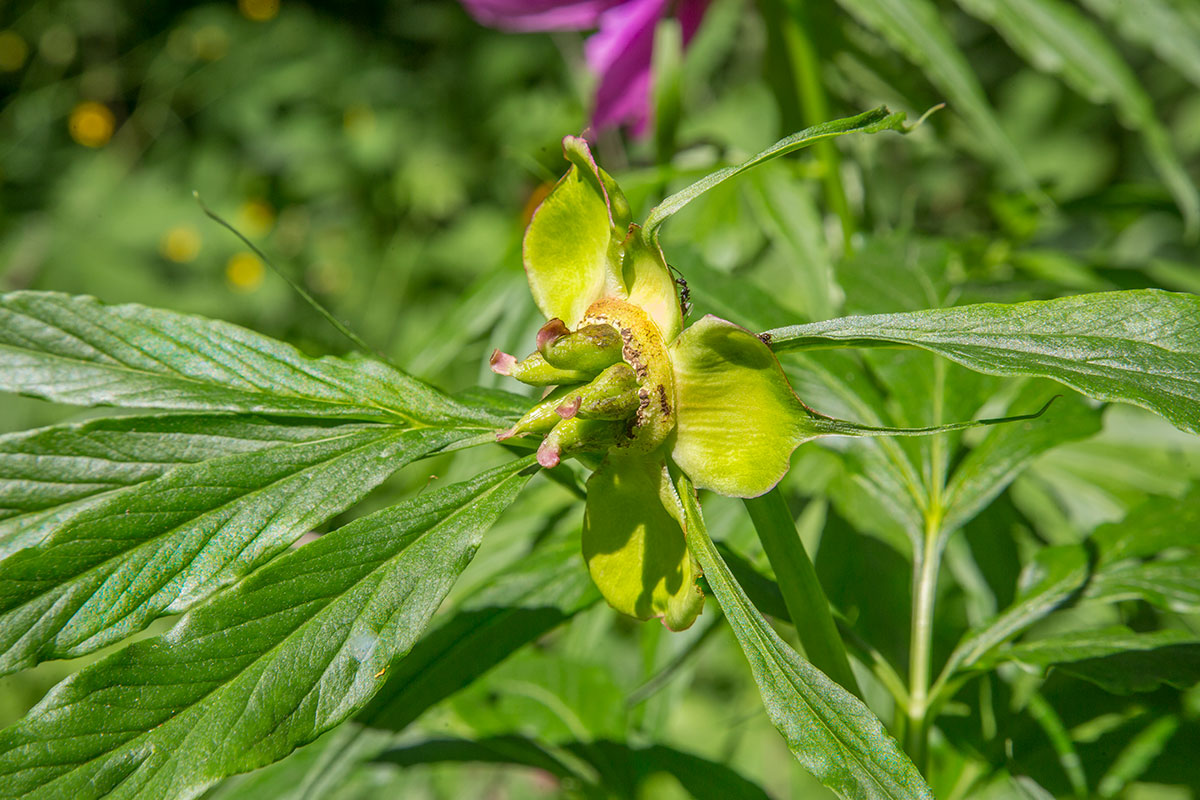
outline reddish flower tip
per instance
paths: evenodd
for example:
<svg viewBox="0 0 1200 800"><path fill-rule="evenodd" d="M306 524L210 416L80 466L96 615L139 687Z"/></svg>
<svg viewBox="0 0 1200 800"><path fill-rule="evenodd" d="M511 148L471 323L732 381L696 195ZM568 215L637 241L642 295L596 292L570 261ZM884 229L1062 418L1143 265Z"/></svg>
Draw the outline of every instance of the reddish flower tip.
<svg viewBox="0 0 1200 800"><path fill-rule="evenodd" d="M496 441L503 441L516 435L517 431L516 426L514 427L496 432Z"/></svg>
<svg viewBox="0 0 1200 800"><path fill-rule="evenodd" d="M509 376L517 361L515 357L497 349L493 351L490 360L490 367L495 373L504 376Z"/></svg>
<svg viewBox="0 0 1200 800"><path fill-rule="evenodd" d="M552 444L544 440L537 450L537 461L543 467L548 469L557 466L560 462L560 449L556 444Z"/></svg>
<svg viewBox="0 0 1200 800"><path fill-rule="evenodd" d="M539 351L543 351L550 344L562 336L568 334L569 330L563 321L557 318L554 318L549 321L538 331L536 339L536 346Z"/></svg>
<svg viewBox="0 0 1200 800"><path fill-rule="evenodd" d="M555 410L558 415L564 419L570 419L576 415L581 405L582 397L577 394L573 399L558 406Z"/></svg>

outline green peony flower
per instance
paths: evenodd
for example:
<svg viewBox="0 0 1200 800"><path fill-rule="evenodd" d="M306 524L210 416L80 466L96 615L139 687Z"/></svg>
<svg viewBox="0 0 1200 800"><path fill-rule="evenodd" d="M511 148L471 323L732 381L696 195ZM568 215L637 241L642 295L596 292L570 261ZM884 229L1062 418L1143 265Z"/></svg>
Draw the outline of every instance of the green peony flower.
<svg viewBox="0 0 1200 800"><path fill-rule="evenodd" d="M699 487L738 497L752 497L768 491L784 476L794 447L821 432L804 422L811 418L790 387L773 353L754 333L710 315L685 329L676 283L658 247L644 241L617 184L597 166L584 140L568 136L562 143L571 168L534 213L524 240L524 262L533 298L550 321L538 334L538 352L521 362L503 353L493 354L493 369L527 383L559 387L500 438L526 433L546 434L537 456L544 467L554 467L561 458L583 452L606 453L589 480L582 548L592 576L608 602L619 611L643 619L659 616L671 630L687 628L701 611L704 596L695 582L701 573L685 546L681 508L666 469L669 458Z"/></svg>
<svg viewBox="0 0 1200 800"><path fill-rule="evenodd" d="M532 296L549 321L537 334L537 351L522 361L496 350L491 361L493 370L531 385L554 388L500 439L529 434L544 435L537 457L543 467L553 468L565 457L586 453L604 454L588 482L582 545L591 576L612 608L640 619L660 617L672 631L689 627L702 610L703 596L696 582L701 572L685 545L682 507L667 470L671 461L699 488L746 499L770 491L786 473L792 452L799 444L824 435L915 435L992 423L996 420L919 429L873 428L830 418L812 411L794 394L773 352L758 335L718 317L708 315L686 328L677 285L654 238L632 223L629 204L613 179L597 166L584 139L566 136L562 147L571 167L534 213L524 238L523 257Z"/></svg>

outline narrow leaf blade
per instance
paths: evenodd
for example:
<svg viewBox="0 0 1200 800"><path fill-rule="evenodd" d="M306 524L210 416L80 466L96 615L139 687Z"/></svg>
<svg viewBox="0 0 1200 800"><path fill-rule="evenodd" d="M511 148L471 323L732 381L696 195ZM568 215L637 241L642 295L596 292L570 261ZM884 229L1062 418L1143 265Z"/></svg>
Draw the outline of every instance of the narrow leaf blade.
<svg viewBox="0 0 1200 800"><path fill-rule="evenodd" d="M479 428L491 427L498 422L485 412L457 403L436 390L380 362L362 358L309 358L292 346L225 322L135 305L106 306L93 298L46 292L15 292L0 295L0 390L31 395L63 403L182 410L225 411L319 417L344 417L429 425L464 424Z"/></svg>
<svg viewBox="0 0 1200 800"><path fill-rule="evenodd" d="M662 223L697 197L721 183L757 165L798 150L820 141L851 133L874 133L886 130L905 131L905 115L901 113L892 113L882 106L855 116L818 124L784 138L741 164L713 172L684 189L668 197L652 209L645 222L642 233L647 244L652 244Z"/></svg>
<svg viewBox="0 0 1200 800"><path fill-rule="evenodd" d="M768 714L799 762L821 782L846 798L932 798L930 790L918 771L870 710L863 704L798 655L766 624L733 578L706 531L692 487L685 478L680 480L680 492L688 526L687 543L700 564L743 650L762 696Z"/></svg>

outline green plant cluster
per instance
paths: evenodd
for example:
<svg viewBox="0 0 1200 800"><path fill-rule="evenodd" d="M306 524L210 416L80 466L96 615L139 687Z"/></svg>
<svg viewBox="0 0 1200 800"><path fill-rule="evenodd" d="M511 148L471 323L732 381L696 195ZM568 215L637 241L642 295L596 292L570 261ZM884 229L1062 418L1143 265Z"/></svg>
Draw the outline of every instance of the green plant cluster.
<svg viewBox="0 0 1200 800"><path fill-rule="evenodd" d="M514 35L480 29L457 5L439 2L201 4L144 8L111 0L13 2L0 9L0 667L0 797L699 797L1200 797L1200 310L1200 145L1200 7L1192 0L837 0L714 0L688 50L659 57L652 138L601 131L592 149L669 263L686 281L691 323L710 313L757 333L808 410L842 433L928 428L1048 410L1036 418L915 438L825 438L799 446L779 487L746 501L700 492L668 459L660 491L703 574L704 613L682 633L620 615L604 602L579 551L589 457L539 469L530 438L496 439L536 402L487 369L492 350L525 353L545 319L530 297L520 249L529 218L566 167L558 141L585 128L590 88L577 35ZM203 214L193 189L369 346L352 348L254 253Z"/></svg>

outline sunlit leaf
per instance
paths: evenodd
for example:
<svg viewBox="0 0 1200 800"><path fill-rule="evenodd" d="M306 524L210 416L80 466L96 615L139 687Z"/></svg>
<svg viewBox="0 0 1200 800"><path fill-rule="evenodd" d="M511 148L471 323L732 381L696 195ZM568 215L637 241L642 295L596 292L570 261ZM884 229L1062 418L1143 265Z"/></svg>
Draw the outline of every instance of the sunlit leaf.
<svg viewBox="0 0 1200 800"><path fill-rule="evenodd" d="M272 763L356 713L384 683L388 665L408 652L478 545L484 532L525 484L531 458L486 472L471 481L432 491L348 525L282 557L207 604L184 616L167 634L132 645L84 669L57 687L21 721L0 733L0 796L36 798L100 796L152 798L194 796L220 778Z"/></svg>
<svg viewBox="0 0 1200 800"><path fill-rule="evenodd" d="M985 373L1003 375L1034 375L1051 378L1097 399L1130 402L1160 414L1183 430L1200 433L1200 376L1195 367L1200 354L1200 300L1198 296L1146 289L1085 295L1005 305L983 304L905 313L850 317L768 331L776 351L827 347L909 345L923 348Z"/></svg>
<svg viewBox="0 0 1200 800"><path fill-rule="evenodd" d="M135 632L160 615L181 612L270 559L310 529L359 501L366 493L401 466L463 437L460 432L362 424L299 429L274 447L182 465L157 478L106 496L71 514L34 544L0 562L0 671L9 672L48 659L86 654Z"/></svg>
<svg viewBox="0 0 1200 800"><path fill-rule="evenodd" d="M336 428L326 423L286 424L253 417L167 415L126 417L52 427L0 436L0 557L38 541L70 517L131 486L157 478L180 465L325 438L333 433L354 431L354 427Z"/></svg>
<svg viewBox="0 0 1200 800"><path fill-rule="evenodd" d="M392 421L405 424L456 424L485 428L497 426L489 415L457 403L431 387L377 361L361 358L308 357L292 346L225 322L135 305L106 306L93 298L41 292L14 292L0 296L0 390L33 395L61 403L204 411L229 411L316 417L340 417Z"/></svg>
<svg viewBox="0 0 1200 800"><path fill-rule="evenodd" d="M851 133L875 133L886 130L905 131L905 115L901 113L892 114L883 106L855 116L818 124L784 138L741 164L716 171L663 200L648 214L641 234L649 245L656 240L658 228L670 217L696 198L717 185L757 165L806 147L816 142Z"/></svg>
<svg viewBox="0 0 1200 800"><path fill-rule="evenodd" d="M732 576L708 536L692 487L685 479L680 481L680 491L688 526L687 543L701 566L749 663L768 714L799 762L824 784L846 798L929 798L933 796L916 768L867 707L794 652L764 621Z"/></svg>
<svg viewBox="0 0 1200 800"><path fill-rule="evenodd" d="M321 796L346 783L349 774L364 767L395 742L395 737L426 711L485 674L506 658L600 599L582 561L577 540L569 538L541 549L507 569L466 597L451 613L440 615L410 653L386 673L386 681L370 703L346 725L279 762L251 775L232 778L221 785L219 797L269 796L280 800Z"/></svg>

